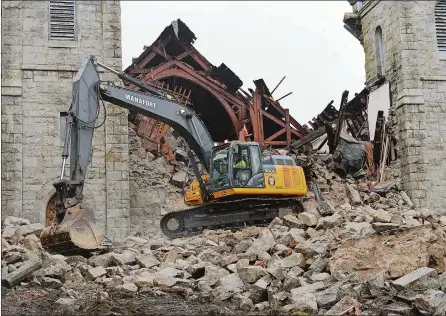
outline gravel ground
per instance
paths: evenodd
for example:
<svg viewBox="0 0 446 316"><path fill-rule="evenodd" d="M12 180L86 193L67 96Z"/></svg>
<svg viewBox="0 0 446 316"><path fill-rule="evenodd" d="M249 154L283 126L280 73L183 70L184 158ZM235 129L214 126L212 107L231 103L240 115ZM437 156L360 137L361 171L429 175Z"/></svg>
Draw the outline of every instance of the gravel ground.
<svg viewBox="0 0 446 316"><path fill-rule="evenodd" d="M177 295L170 295L156 296L152 294L146 294L136 295L132 297L125 297L111 294L109 298L104 300L99 301L95 295L89 295L91 299L79 301L80 305L79 309L61 306L54 303L61 297L65 297L59 290L53 289L45 289L38 287L21 287L16 290L17 291L2 287L2 298L1 307L2 315L8 316L11 315L17 316L40 315L44 314L48 316L62 315L66 316L77 315L131 316L134 315L199 315L209 316L226 315L240 315L243 313L234 313L230 305L222 306L216 305L208 302L198 301L190 302Z"/></svg>

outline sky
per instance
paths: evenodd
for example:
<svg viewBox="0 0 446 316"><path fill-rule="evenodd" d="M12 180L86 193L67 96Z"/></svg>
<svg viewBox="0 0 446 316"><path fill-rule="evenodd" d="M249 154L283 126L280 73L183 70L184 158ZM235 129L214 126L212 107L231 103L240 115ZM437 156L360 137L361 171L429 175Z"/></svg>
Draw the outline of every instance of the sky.
<svg viewBox="0 0 446 316"><path fill-rule="evenodd" d="M121 9L123 69L130 65L133 57L138 57L143 51L143 45L149 46L172 21L179 18L194 32L197 39L193 46L215 66L225 63L243 82L243 89L255 88L253 80L263 78L271 91L285 75L286 78L272 96L276 99L292 91L292 94L280 101L282 107L290 109L290 113L299 123L304 124L321 112L330 101L334 99L334 107L339 108L342 92L348 90L350 99L364 88L365 78L364 53L359 41L343 28L343 16L345 12L351 12L351 7L347 1L178 1L121 1Z"/></svg>

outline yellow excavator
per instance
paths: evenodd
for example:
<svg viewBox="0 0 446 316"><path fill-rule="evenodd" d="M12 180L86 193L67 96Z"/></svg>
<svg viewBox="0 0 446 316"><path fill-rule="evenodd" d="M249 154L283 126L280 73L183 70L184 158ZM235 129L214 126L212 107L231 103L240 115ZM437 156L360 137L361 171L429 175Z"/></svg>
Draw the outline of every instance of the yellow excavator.
<svg viewBox="0 0 446 316"><path fill-rule="evenodd" d="M92 142L94 130L98 127L98 119L101 106L105 109L104 100L132 111L156 119L173 127L186 141L189 147L188 156L195 178L184 196L185 202L190 208L169 213L162 218L160 224L162 232L170 239L199 233L205 229L211 229L265 223L276 217L301 209L301 197L306 195L307 187L303 169L295 164L294 160L286 156L263 157L258 143L252 142L234 141L216 146L204 124L196 113L186 106L171 100L162 92L139 81L121 72L116 71L96 61L92 55L85 60L74 80L72 102L68 111L66 133L60 177L54 184L56 191L56 214L51 225L41 232L41 244L48 252L69 254L81 251L103 250L111 245L111 241L97 229L94 217L94 211L83 207L83 189L87 171L92 155ZM101 81L97 70L98 66L117 75L121 79L134 84L144 92L136 91ZM198 169L195 154L206 171L202 174ZM65 177L67 157L70 158L69 177Z"/></svg>

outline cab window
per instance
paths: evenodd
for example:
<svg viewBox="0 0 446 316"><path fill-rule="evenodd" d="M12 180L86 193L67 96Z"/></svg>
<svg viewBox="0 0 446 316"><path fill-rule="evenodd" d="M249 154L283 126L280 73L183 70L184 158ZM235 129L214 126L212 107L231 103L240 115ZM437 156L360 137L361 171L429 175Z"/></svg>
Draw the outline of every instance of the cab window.
<svg viewBox="0 0 446 316"><path fill-rule="evenodd" d="M262 158L258 146L248 145L237 145L236 150L234 147L233 164L233 173L234 185L239 186L247 186L252 177L262 172Z"/></svg>
<svg viewBox="0 0 446 316"><path fill-rule="evenodd" d="M229 160L229 147L218 149L214 150L212 154L211 167L211 187L213 191L217 191L225 188L229 186L228 162Z"/></svg>
<svg viewBox="0 0 446 316"><path fill-rule="evenodd" d="M293 166L294 164L293 165L293 160L289 159L284 160L286 161L286 165Z"/></svg>

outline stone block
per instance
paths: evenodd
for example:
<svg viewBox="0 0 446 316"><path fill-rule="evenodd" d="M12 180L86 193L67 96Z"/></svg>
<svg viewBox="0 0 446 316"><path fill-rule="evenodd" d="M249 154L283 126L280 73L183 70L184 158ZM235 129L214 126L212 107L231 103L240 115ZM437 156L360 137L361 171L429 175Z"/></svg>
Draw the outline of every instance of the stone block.
<svg viewBox="0 0 446 316"><path fill-rule="evenodd" d="M427 280L428 278L437 277L437 274L435 269L426 267L422 267L408 274L407 274L392 282L396 289L400 290L417 287L417 283L420 286L422 282Z"/></svg>

